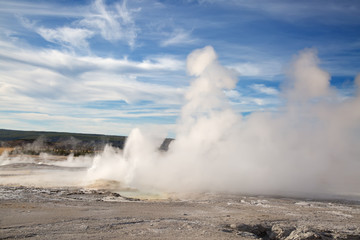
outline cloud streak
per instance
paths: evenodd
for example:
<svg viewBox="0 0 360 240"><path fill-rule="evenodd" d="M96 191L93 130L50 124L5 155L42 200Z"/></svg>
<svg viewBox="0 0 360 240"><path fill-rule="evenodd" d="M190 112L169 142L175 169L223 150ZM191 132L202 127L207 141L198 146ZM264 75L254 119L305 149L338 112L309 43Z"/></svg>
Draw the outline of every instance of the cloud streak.
<svg viewBox="0 0 360 240"><path fill-rule="evenodd" d="M160 56L148 59L138 62L129 60L125 58L123 59L105 58L93 56L79 56L75 54L64 52L58 50L38 49L29 49L19 48L16 45L5 42L0 42L0 48L2 45L0 55L3 59L7 59L29 65L64 71L74 72L78 71L103 70L126 73L134 73L160 70L169 71L178 71L184 69L184 63L172 56Z"/></svg>
<svg viewBox="0 0 360 240"><path fill-rule="evenodd" d="M73 47L79 49L88 49L89 45L87 39L91 38L94 34L95 33L91 31L86 29L77 28L63 27L55 29L50 29L41 27L35 30L43 37L43 38L49 42L55 43L68 47Z"/></svg>
<svg viewBox="0 0 360 240"><path fill-rule="evenodd" d="M271 87L268 87L263 84L256 84L249 86L256 91L260 93L263 93L269 95L278 95L279 93L280 92L276 89Z"/></svg>
<svg viewBox="0 0 360 240"><path fill-rule="evenodd" d="M161 46L166 47L176 45L181 45L194 44L197 40L191 37L191 33L186 31L182 29L175 29L173 33L170 34L169 38L166 39L161 42Z"/></svg>
<svg viewBox="0 0 360 240"><path fill-rule="evenodd" d="M100 124L94 125L90 119L98 119L99 115L104 117L100 121L103 125L110 124L104 130L116 125L119 130L119 134L128 134L130 127L119 127L130 119L138 119L147 118L148 124L158 119L172 118L161 123L169 125L172 120L178 114L176 110L182 102L184 87L174 87L169 84L142 81L141 78L158 76L162 79L165 72L168 77L179 78L178 74L184 67L181 61L171 56L159 56L141 61L133 61L126 59L105 58L88 56L79 56L74 53L62 52L57 50L22 48L12 43L0 41L0 90L1 112L7 116L1 120L3 127L16 129L23 128L18 124L22 121L29 123L21 125L33 129L40 129L42 125L46 130L61 130L68 120L74 122L71 128L65 128L70 131L81 131L85 128L88 133L92 128L95 132L102 133ZM111 124L112 119L123 119L121 123ZM106 106L113 103L117 107L109 110ZM99 102L106 104L101 108L95 108ZM25 114L9 114L14 111L22 112ZM71 120L75 113L79 114L77 119ZM127 125L134 127L135 122ZM29 117L33 113L36 118ZM121 128L126 132L120 132ZM146 105L147 111L143 109Z"/></svg>
<svg viewBox="0 0 360 240"><path fill-rule="evenodd" d="M285 2L280 0L266 1L256 0L251 2L244 0L233 0L229 1L219 0L199 0L199 4L215 4L220 7L227 7L248 9L257 12L262 12L266 14L269 14L273 17L284 20L293 22L296 20L310 19L314 21L318 21L324 24L336 25L349 24L357 24L352 20L360 18L358 14L360 7L357 1L351 0L344 1L340 3L335 1L330 1L322 0L314 2L310 0L298 2ZM337 18L333 18L334 15L338 16Z"/></svg>
<svg viewBox="0 0 360 240"><path fill-rule="evenodd" d="M134 14L140 11L142 9L128 9L127 7L126 0L121 3L116 3L110 6L106 5L103 0L95 0L90 6L81 10L82 14L73 16L75 19L69 24L53 28L43 26L39 26L39 23L30 20L23 16L19 17L20 20L25 27L36 32L47 41L77 50L89 49L89 42L88 40L96 36L100 36L107 41L114 43L118 41L122 41L126 43L131 47L135 47L135 42L139 28L135 25Z"/></svg>
<svg viewBox="0 0 360 240"><path fill-rule="evenodd" d="M78 25L92 30L97 33L99 33L105 39L112 42L120 40L125 41L130 45L128 46L134 47L138 29L135 24L133 13L140 11L140 9L130 10L127 8L125 0L120 4L115 4L113 8L109 8L104 4L103 0L95 0L91 7L90 13L83 19L77 22Z"/></svg>

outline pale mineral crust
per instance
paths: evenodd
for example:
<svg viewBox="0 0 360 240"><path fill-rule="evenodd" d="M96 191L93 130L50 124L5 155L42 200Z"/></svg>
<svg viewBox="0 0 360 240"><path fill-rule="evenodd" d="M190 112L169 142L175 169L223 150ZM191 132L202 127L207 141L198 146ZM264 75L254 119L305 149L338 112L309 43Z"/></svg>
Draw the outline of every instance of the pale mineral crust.
<svg viewBox="0 0 360 240"><path fill-rule="evenodd" d="M280 197L246 196L238 194L219 193L173 194L165 199L130 198L111 191L73 188L35 188L18 186L14 187L0 186L0 239L174 239L284 239L289 240L322 239L360 239L360 205L357 201L284 198Z"/></svg>

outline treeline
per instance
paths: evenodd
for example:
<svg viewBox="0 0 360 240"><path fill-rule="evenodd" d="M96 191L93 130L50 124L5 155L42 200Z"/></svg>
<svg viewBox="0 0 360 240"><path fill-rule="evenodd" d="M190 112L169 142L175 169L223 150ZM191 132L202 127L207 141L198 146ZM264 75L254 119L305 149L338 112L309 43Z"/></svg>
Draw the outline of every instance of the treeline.
<svg viewBox="0 0 360 240"><path fill-rule="evenodd" d="M37 155L43 152L58 155L66 155L73 154L76 156L88 154L93 154L99 151L102 151L105 145L108 144L121 149L123 148L126 140L126 136L114 136L95 134L81 134L77 133L55 132L33 131L24 131L0 129L0 137L1 147L12 148L12 154L17 154L21 153L26 154Z"/></svg>
<svg viewBox="0 0 360 240"><path fill-rule="evenodd" d="M82 134L78 133L56 132L34 131L24 131L0 129L0 143L2 148L12 148L11 154L17 154L21 153L26 154L37 155L43 152L55 155L66 155L73 154L76 156L90 154L94 154L97 152L102 151L106 144L109 144L118 148L123 149L127 136L119 136L95 134ZM166 138L158 149L163 150L167 150L170 143L173 139Z"/></svg>

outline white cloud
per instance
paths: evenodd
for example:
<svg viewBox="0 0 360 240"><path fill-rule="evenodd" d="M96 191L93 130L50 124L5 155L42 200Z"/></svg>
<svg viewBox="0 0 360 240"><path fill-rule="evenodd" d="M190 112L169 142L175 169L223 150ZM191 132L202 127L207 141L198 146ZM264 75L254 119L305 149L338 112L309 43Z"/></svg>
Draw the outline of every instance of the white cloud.
<svg viewBox="0 0 360 240"><path fill-rule="evenodd" d="M41 114L33 113L25 113L7 113L6 117L0 117L0 125L10 129L26 130L55 131L81 132L84 133L93 133L117 135L128 135L133 128L136 127L135 124L122 122L110 121L105 118L96 118L96 115L85 116L75 117L60 115ZM172 128L171 123L166 126L170 131ZM142 124L138 124L141 126Z"/></svg>
<svg viewBox="0 0 360 240"><path fill-rule="evenodd" d="M182 29L176 29L175 31L170 34L169 34L168 38L164 40L161 42L161 46L168 47L166 46L180 45L191 44L196 42L197 40L192 38L191 35L191 33L186 31Z"/></svg>
<svg viewBox="0 0 360 240"><path fill-rule="evenodd" d="M278 19L285 20L291 22L295 22L294 20L308 19L326 24L336 25L341 24L353 24L357 22L355 19L359 20L359 5L357 1L331 1L323 0L313 1L309 0L299 1L289 1L275 0L269 1L255 0L251 1L243 0L197 0L201 4L217 4L218 7L226 6L227 7L242 9L249 9L258 12L262 12ZM261 17L261 14L252 14L252 17L256 16Z"/></svg>
<svg viewBox="0 0 360 240"><path fill-rule="evenodd" d="M0 85L0 94L1 110L6 111L20 111L20 114L7 115L6 119L0 119L4 127L12 128L22 122L28 122L21 127L30 129L57 130L58 126L62 126L62 131L75 131L105 133L114 129L119 129L119 134L127 134L130 128L144 124L137 120L131 124L119 123L115 119L128 119L153 118L177 118L186 87L176 87L165 81L156 84L154 79L166 77L170 82L174 75L178 80L179 75L184 73L184 62L170 55L150 57L140 61L133 61L126 58L121 59L90 56L81 56L71 53L53 50L22 48L12 43L3 44L0 40L0 74L2 81ZM256 110L269 104L271 99L249 98L234 90L224 92L241 112L249 109ZM151 78L150 82L142 81L140 77ZM109 102L114 102L112 107L105 106ZM123 101L129 104L119 103ZM144 110L143 101L146 106ZM31 123L31 119L36 123Z"/></svg>
<svg viewBox="0 0 360 240"><path fill-rule="evenodd" d="M89 29L94 31L98 33L105 39L109 41L115 41L122 40L127 42L129 46L134 47L137 34L139 30L136 26L132 13L140 11L140 9L131 10L126 7L126 1L123 1L122 4L115 4L116 11L107 7L102 0L97 0L92 4L90 13L83 19L77 22L78 25Z"/></svg>
<svg viewBox="0 0 360 240"><path fill-rule="evenodd" d="M249 87L256 91L260 93L262 93L270 95L278 95L279 93L280 92L276 89L271 87L268 87L263 84L254 84Z"/></svg>
<svg viewBox="0 0 360 240"><path fill-rule="evenodd" d="M116 3L110 6L106 5L103 0L95 0L92 4L79 10L81 13L75 16L70 15L77 18L69 24L54 28L44 27L45 26L38 27L39 23L20 16L18 18L23 26L38 33L40 35L47 41L59 44L66 47L74 47L80 49L86 49L89 45L88 40L96 35L99 35L106 40L111 42L122 41L126 42L131 47L135 47L135 42L139 28L135 26L134 13L140 11L140 9L128 9L126 5L126 0L121 3ZM46 9L51 7L47 6ZM33 13L27 13L32 15Z"/></svg>
<svg viewBox="0 0 360 240"><path fill-rule="evenodd" d="M225 95L229 98L234 99L238 99L242 96L241 95L238 91L231 89L233 90L224 90Z"/></svg>
<svg viewBox="0 0 360 240"><path fill-rule="evenodd" d="M89 71L105 71L115 72L123 74L144 74L160 70L165 72L178 71L184 71L184 62L170 55L148 58L141 61L133 61L126 58L121 59L111 58L105 58L93 56L79 56L73 53L63 52L58 50L28 49L20 48L5 41L0 41L0 57L6 58L13 61L17 62L18 64L22 63L26 66L31 66L45 68L69 74L77 74ZM8 61L4 61L3 64L8 64L8 67L13 68L17 68L13 65L8 63Z"/></svg>
<svg viewBox="0 0 360 240"><path fill-rule="evenodd" d="M264 100L259 98L255 98L251 100L258 105L261 105L259 106L264 105Z"/></svg>
<svg viewBox="0 0 360 240"><path fill-rule="evenodd" d="M81 82L73 94L80 98L89 101L123 100L128 103L132 103L136 104L137 101L149 101L162 104L181 104L182 96L184 90L180 88L175 88L170 86L141 82L135 79L130 79L120 75L102 72L88 72L81 75Z"/></svg>
<svg viewBox="0 0 360 240"><path fill-rule="evenodd" d="M73 47L81 49L88 48L88 44L87 39L92 37L95 33L87 29L77 28L63 27L55 29L50 29L42 27L41 27L36 29L37 33L41 35L44 39L50 42L61 44L61 45L69 47Z"/></svg>
<svg viewBox="0 0 360 240"><path fill-rule="evenodd" d="M0 123L3 127L12 128L75 131L93 132L104 133L112 127L124 130L118 134L127 134L128 129L143 124L138 121L125 127L126 123L110 123L115 118L128 119L176 117L181 104L184 91L184 87L174 87L168 82L157 84L153 79L167 77L169 82L173 76L178 77L179 71L183 71L184 63L171 56L158 56L139 61L133 61L126 59L105 58L89 56L85 57L70 53L57 50L51 50L24 48L5 41L0 41L0 101L1 111L8 111L16 113L6 113L5 117L0 118ZM151 78L149 82L139 80L139 76ZM120 104L124 101L131 104ZM115 105L109 108L108 103ZM147 104L145 109L143 104Z"/></svg>
<svg viewBox="0 0 360 240"><path fill-rule="evenodd" d="M259 59L257 59L257 63L246 62L244 63L237 63L227 66L228 68L233 70L240 74L241 76L256 77L261 77L264 79L272 78L272 77L277 75L282 74L282 67L281 63L274 60L270 61L266 61Z"/></svg>
<svg viewBox="0 0 360 240"><path fill-rule="evenodd" d="M32 1L27 1L20 0L16 1L1 1L1 5L0 12L5 14L8 13L15 13L21 15L46 16L50 16L55 17L53 16L64 17L78 17L83 15L84 11L83 7L76 5L76 1L71 7L65 7L56 1L51 1L41 2L41 4L36 4Z"/></svg>
<svg viewBox="0 0 360 240"><path fill-rule="evenodd" d="M2 94L1 98L4 104L8 104L9 106L13 106L14 98L23 99L24 97L32 99L36 102L38 101L51 100L58 101L62 103L75 103L77 104L98 101L123 101L136 104L139 101L147 101L165 105L170 104L180 104L182 99L183 89L164 85L142 82L136 80L136 76L131 76L105 72L100 70L98 71L85 72L75 77L65 76L53 71L47 69L34 67L27 70L12 70L8 71L4 70L0 70L0 74L4 82L0 85L0 90Z"/></svg>
<svg viewBox="0 0 360 240"><path fill-rule="evenodd" d="M245 76L259 76L261 71L257 65L249 63L239 63L231 66L229 66L229 68L234 70L238 72L240 75Z"/></svg>
<svg viewBox="0 0 360 240"><path fill-rule="evenodd" d="M39 68L34 68L30 69L24 70L21 69L12 71L0 70L0 75L6 77L4 81L8 89L7 91L11 90L11 93L10 97L8 92L3 92L4 96L9 96L10 100L12 95L13 97L17 95L26 96L31 98L44 99L60 99L64 97L66 91L67 79L62 75L47 69Z"/></svg>

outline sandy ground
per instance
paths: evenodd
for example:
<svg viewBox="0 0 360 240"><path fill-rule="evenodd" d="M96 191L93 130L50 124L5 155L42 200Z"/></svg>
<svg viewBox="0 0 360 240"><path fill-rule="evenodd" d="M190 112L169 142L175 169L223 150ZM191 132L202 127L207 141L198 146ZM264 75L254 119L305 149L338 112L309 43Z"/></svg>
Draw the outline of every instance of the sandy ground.
<svg viewBox="0 0 360 240"><path fill-rule="evenodd" d="M0 239L26 238L31 239L360 239L360 207L359 202L341 201L329 201L251 196L245 196L230 194L208 193L174 196L164 199L153 200L122 197L121 195L109 191L68 188L41 188L0 186Z"/></svg>

